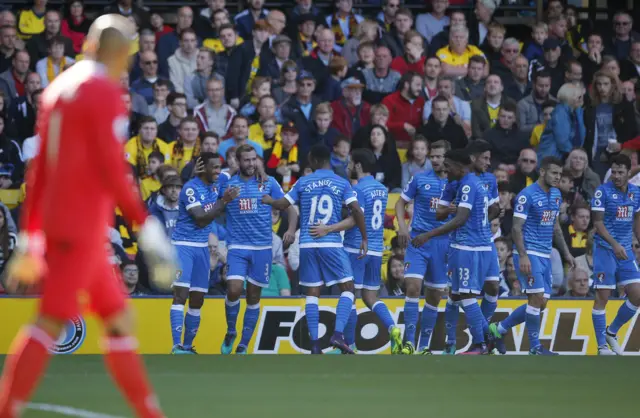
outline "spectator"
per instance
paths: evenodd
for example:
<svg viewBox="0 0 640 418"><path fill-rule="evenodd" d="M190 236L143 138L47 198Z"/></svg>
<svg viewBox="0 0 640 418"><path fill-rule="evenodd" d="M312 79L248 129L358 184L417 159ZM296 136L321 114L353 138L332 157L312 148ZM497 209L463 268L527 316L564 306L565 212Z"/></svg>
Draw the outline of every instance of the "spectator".
<svg viewBox="0 0 640 418"><path fill-rule="evenodd" d="M396 13L394 24L390 31L383 36L381 40L381 44L388 47L395 58L402 55L404 51L403 44L406 33L411 30L414 22L413 19L413 13L408 8L401 8Z"/></svg>
<svg viewBox="0 0 640 418"><path fill-rule="evenodd" d="M362 94L364 86L359 80L354 77L342 81L343 98L331 103L333 111L333 118L332 125L341 133L351 138L355 132L363 126L367 125L369 121L370 111L370 105L362 100Z"/></svg>
<svg viewBox="0 0 640 418"><path fill-rule="evenodd" d="M40 86L40 76L36 73L30 73L27 77L25 87L25 96L19 98L13 102L11 112L11 118L13 127L12 131L16 133L19 140L29 137L34 135L36 121L39 104L39 98L43 91Z"/></svg>
<svg viewBox="0 0 640 418"><path fill-rule="evenodd" d="M544 53L543 46L544 42L548 37L548 25L544 22L538 22L533 26L532 31L532 39L528 44L524 51L524 55L530 62L534 60L542 60Z"/></svg>
<svg viewBox="0 0 640 418"><path fill-rule="evenodd" d="M589 204L582 202L576 202L571 208L571 223L564 227L563 228L564 237L568 247L573 257L578 257L585 254L588 234L588 229L590 221L590 213Z"/></svg>
<svg viewBox="0 0 640 418"><path fill-rule="evenodd" d="M504 271L506 268L507 259L512 255L512 250L513 246L509 239L502 237L500 237L495 240L495 245L498 257L499 267L500 267L500 271Z"/></svg>
<svg viewBox="0 0 640 418"><path fill-rule="evenodd" d="M587 238L586 249L584 254L580 256L575 258L576 267L574 271L578 269L586 273L588 278L593 278L593 251L594 231L590 231ZM588 279L587 286L589 287L592 281ZM569 284L569 288L571 288L570 283Z"/></svg>
<svg viewBox="0 0 640 418"><path fill-rule="evenodd" d="M356 35L347 40L341 54L345 59L348 66L353 66L359 59L357 51L360 44L366 42L370 42L375 43L378 39L380 29L377 23L371 20L364 20L357 28Z"/></svg>
<svg viewBox="0 0 640 418"><path fill-rule="evenodd" d="M193 109L207 98L207 81L211 78L215 78L224 82L224 77L218 73L213 71L214 68L215 56L214 52L203 47L198 50L196 60L196 69L191 73L185 74L184 87L184 93L186 96L186 101L188 109Z"/></svg>
<svg viewBox="0 0 640 418"><path fill-rule="evenodd" d="M565 83L571 83L582 86L583 85L582 80L583 73L581 64L576 60L572 58L566 61L565 68Z"/></svg>
<svg viewBox="0 0 640 418"><path fill-rule="evenodd" d="M475 4L475 8L469 25L470 39L473 44L480 45L484 43L488 33L490 24L494 22L493 15L500 2L496 0L478 0Z"/></svg>
<svg viewBox="0 0 640 418"><path fill-rule="evenodd" d="M319 103L314 112L314 119L315 129L313 133L313 138L311 142L312 144L323 143L329 148L333 148L336 139L340 134L338 130L331 126L333 115L333 110L329 102ZM372 113L373 111L373 105L372 107Z"/></svg>
<svg viewBox="0 0 640 418"><path fill-rule="evenodd" d="M300 154L306 156L312 145L311 140L314 136L315 129L313 116L317 107L320 103L320 100L312 94L316 86L315 79L311 73L303 70L298 77L298 88L295 96L291 97L281 106L283 119L293 121L299 133L301 139L299 145Z"/></svg>
<svg viewBox="0 0 640 418"><path fill-rule="evenodd" d="M519 55L520 51L520 42L515 38L511 37L504 40L500 48L500 54L498 60L490 61L491 72L509 80L503 84L508 84L512 81L511 78L517 78L514 70L515 60L520 56L526 59L526 57ZM524 72L525 76L525 79L528 72L528 59L526 69Z"/></svg>
<svg viewBox="0 0 640 418"><path fill-rule="evenodd" d="M215 133L211 132L206 132L201 135L201 153L207 152L212 153L218 153L220 139ZM185 165L180 174L181 180L185 183L194 176L195 165L198 158L193 158Z"/></svg>
<svg viewBox="0 0 640 418"><path fill-rule="evenodd" d="M407 161L402 164L402 173L401 186L403 190L411 178L418 174L432 169L431 161L428 157L429 151L429 142L423 135L417 135L411 143L407 153ZM436 141L433 145L434 148L445 147L446 142L442 141Z"/></svg>
<svg viewBox="0 0 640 418"><path fill-rule="evenodd" d="M545 40L543 47L544 51L544 55L543 59L539 60L536 59L530 62L530 66L529 73L532 80L534 79L536 73L544 70L551 76L551 87L550 91L552 95L557 96L558 91L564 82L565 74L564 75L565 69L560 60L561 52L560 45L558 40L549 38L550 39Z"/></svg>
<svg viewBox="0 0 640 418"><path fill-rule="evenodd" d="M221 52L225 49L221 41L220 36L221 29L223 25L229 25L233 28L228 10L224 8L219 8L212 11L211 18L204 22L196 28L197 35L203 39L202 46L212 50L217 54ZM234 40L238 45L242 44L244 40L241 36L236 36Z"/></svg>
<svg viewBox="0 0 640 418"><path fill-rule="evenodd" d="M498 186L499 206L501 213L498 219L499 224L499 228L502 232L501 236L504 235L509 235L512 229L513 219L513 208L512 203L515 195L510 188L511 187L507 179L498 180ZM496 180L501 175L507 176L507 172L503 170L494 170L494 174L496 174Z"/></svg>
<svg viewBox="0 0 640 418"><path fill-rule="evenodd" d="M16 19L14 18L12 26L19 28L19 35L20 39L27 41L33 36L41 33L45 30L44 21L44 17L46 12L47 0L34 0L32 6L27 9L23 9L19 11L16 26Z"/></svg>
<svg viewBox="0 0 640 418"><path fill-rule="evenodd" d="M293 122L289 122L283 126L281 135L283 140L274 144L272 149L268 150L265 155L265 170L267 174L274 177L282 187L285 192L289 191L291 187L296 181L300 172L299 155L297 143L299 136L298 132Z"/></svg>
<svg viewBox="0 0 640 418"><path fill-rule="evenodd" d="M353 12L353 0L334 0L336 12L326 17L326 26L331 29L331 30L335 36L336 46L336 51L341 52L343 47L348 39L352 36L356 34L358 26L363 22L364 18L361 16Z"/></svg>
<svg viewBox="0 0 640 418"><path fill-rule="evenodd" d="M11 216L9 211L3 204L0 208L0 275L4 270L5 265L11 256L17 241L17 236L15 231L10 231L9 224L11 220Z"/></svg>
<svg viewBox="0 0 640 418"><path fill-rule="evenodd" d="M553 156L559 158L566 156L574 147L580 147L583 145L586 133L585 129L582 105L583 105L583 88L570 84L565 84L559 89L557 98L559 102L554 110L548 123L542 135L538 149L538 159L540 160L547 156Z"/></svg>
<svg viewBox="0 0 640 418"><path fill-rule="evenodd" d="M92 21L86 17L84 7L84 0L67 0L65 17L62 21L61 26L61 34L71 40L73 44L73 48L76 54L80 54L82 51L82 47Z"/></svg>
<svg viewBox="0 0 640 418"><path fill-rule="evenodd" d="M7 70L0 74L0 89L3 93L5 101L5 109L10 109L16 106L11 106L18 98L26 96L27 75L29 74L29 55L24 51L16 51L11 61L12 65Z"/></svg>
<svg viewBox="0 0 640 418"><path fill-rule="evenodd" d="M431 12L418 15L416 19L416 30L430 43L435 36L442 31L449 25L450 19L446 14L447 9L449 6L449 0L432 0L431 3L432 7Z"/></svg>
<svg viewBox="0 0 640 418"><path fill-rule="evenodd" d="M177 176L178 174L177 170L169 165L165 164L165 157L160 151L152 151L148 157L148 174L139 179L141 197L147 204L149 207L155 201L158 196L158 192L162 186L162 181L168 177L173 175Z"/></svg>
<svg viewBox="0 0 640 418"><path fill-rule="evenodd" d="M234 147L238 147L246 143L254 147L258 156L262 158L263 156L263 150L260 145L248 139L248 119L241 115L236 115L231 122L231 132L232 136L228 139L221 142L218 151L220 155L226 155L229 148Z"/></svg>
<svg viewBox="0 0 640 418"><path fill-rule="evenodd" d="M594 194L596 189L601 183L600 179L596 173L588 166L588 159L586 151L580 148L576 148L571 151L568 156L565 165L565 167L572 176L574 184L574 195L586 202L590 202Z"/></svg>
<svg viewBox="0 0 640 418"><path fill-rule="evenodd" d="M138 39L138 50L132 57L129 76L131 80L135 80L139 79L143 75L140 61L140 57L145 51L150 51L155 53L156 45L156 38L154 34L150 29L144 29L140 31Z"/></svg>
<svg viewBox="0 0 640 418"><path fill-rule="evenodd" d="M548 39L552 39L557 41L561 49L561 57L564 62L574 58L573 51L571 46L566 38L567 34L568 23L566 18L563 14L549 19L548 22L549 31L549 35Z"/></svg>
<svg viewBox="0 0 640 418"><path fill-rule="evenodd" d="M286 102L290 97L295 96L297 89L297 79L299 72L298 64L295 61L289 60L283 63L280 71L280 75L278 83L272 90L272 94L278 106L279 106Z"/></svg>
<svg viewBox="0 0 640 418"><path fill-rule="evenodd" d="M317 20L316 16L309 14L304 14L293 20L297 22L298 34L297 38L294 38L292 47L294 52L294 56L299 57L305 57L310 55L310 54L317 45L314 39L314 34L316 30Z"/></svg>
<svg viewBox="0 0 640 418"><path fill-rule="evenodd" d="M618 60L622 60L626 58L630 55L631 45L634 41L640 40L640 34L632 30L633 28L633 20L630 14L624 11L619 11L614 14L613 18L614 32L614 36L609 39L605 47L607 53L615 56Z"/></svg>
<svg viewBox="0 0 640 418"><path fill-rule="evenodd" d="M330 76L325 85L324 93L322 94L323 100L333 102L331 101L339 100L342 96L341 82L346 76L348 69L346 61L343 57L335 56L331 60L329 66Z"/></svg>
<svg viewBox="0 0 640 418"><path fill-rule="evenodd" d="M169 74L168 60L176 51L180 46L182 32L187 29L192 29L193 21L193 12L191 8L187 6L185 6L178 9L177 14L177 21L175 31L167 33L160 37L157 43L157 59L159 62L159 73L168 76Z"/></svg>
<svg viewBox="0 0 640 418"><path fill-rule="evenodd" d="M438 50L445 47L449 44L450 31L450 27L455 26L467 26L466 17L464 11L460 10L453 10L450 14L450 21L448 26L444 27L442 31L438 32L429 42L427 56L431 57L435 56Z"/></svg>
<svg viewBox="0 0 640 418"><path fill-rule="evenodd" d="M572 49L573 55L576 57L585 52L585 43L586 35L594 30L593 25L590 21L586 22L583 24L579 22L579 13L577 9L574 5L567 5L565 16L567 20L567 31L565 37Z"/></svg>
<svg viewBox="0 0 640 418"><path fill-rule="evenodd" d="M424 65L426 58L424 55L423 39L417 31L410 30L406 33L403 44L404 50L403 55L394 58L391 64L391 68L402 75L410 71L415 72L421 75L424 69Z"/></svg>
<svg viewBox="0 0 640 418"><path fill-rule="evenodd" d="M135 17L138 22L140 22L140 26L144 28L150 28L150 19L149 15L143 8L133 4L133 0L117 0L110 5L105 8L105 13L112 13L119 14L126 17Z"/></svg>
<svg viewBox="0 0 640 418"><path fill-rule="evenodd" d="M149 114L156 120L159 125L165 122L169 114L169 111L167 105L167 98L169 94L169 83L167 80L159 79L153 84L153 103L149 107Z"/></svg>
<svg viewBox="0 0 640 418"><path fill-rule="evenodd" d="M391 94L383 99L382 104L386 106L389 111L389 118L388 129L397 141L405 145L415 136L417 130L421 124L423 110L425 103L420 94L423 88L421 75L414 72L408 72L400 79L398 91Z"/></svg>
<svg viewBox="0 0 640 418"><path fill-rule="evenodd" d="M272 53L269 58L264 59L260 55L260 66L257 74L264 77L268 77L274 80L278 80L280 76L283 64L287 61L292 60L291 49L292 41L287 35L278 35L273 40L271 44L272 46Z"/></svg>
<svg viewBox="0 0 640 418"><path fill-rule="evenodd" d="M5 132L5 123L4 119L0 118L0 189L18 189L23 181L24 171L24 165L21 150L19 144L14 140L8 137Z"/></svg>
<svg viewBox="0 0 640 418"><path fill-rule="evenodd" d="M462 126L456 122L453 116L451 116L451 109L449 101L445 96L437 96L429 103L433 109L428 119L426 124L421 127L418 133L424 136L432 143L436 141L443 140L449 143L452 149L458 149L463 148L468 144L468 139Z"/></svg>
<svg viewBox="0 0 640 418"><path fill-rule="evenodd" d="M492 74L486 80L484 97L476 100L471 103L472 125L472 137L475 139L482 139L487 130L495 126L501 106L505 103L512 102L509 98L503 96L503 86L500 77Z"/></svg>
<svg viewBox="0 0 640 418"><path fill-rule="evenodd" d="M265 19L269 25L271 29L271 33L269 39L269 43L263 46L263 49L267 50L267 54L263 54L265 58L270 58L272 53L271 49L272 45L272 41L278 36L284 34L284 30L287 24L286 19L286 15L282 11L275 9L270 11ZM295 58L299 58L296 55Z"/></svg>
<svg viewBox="0 0 640 418"><path fill-rule="evenodd" d="M170 165L180 172L188 162L200 155L201 142L198 136L199 132L198 123L195 118L187 116L180 122L177 140L169 144L170 161Z"/></svg>
<svg viewBox="0 0 640 418"><path fill-rule="evenodd" d="M549 100L542 103L541 107L542 111L542 123L535 126L531 134L529 141L531 146L536 150L541 140L541 137L546 127L546 125L550 119L556 106L557 102Z"/></svg>
<svg viewBox="0 0 640 418"><path fill-rule="evenodd" d="M5 25L0 27L0 74L10 69L13 58L16 52L17 31L15 27Z"/></svg>
<svg viewBox="0 0 640 418"><path fill-rule="evenodd" d="M382 27L383 31L389 32L393 26L395 19L396 14L399 9L401 4L401 0L384 0L382 6L382 10L377 14L376 18L378 22Z"/></svg>
<svg viewBox="0 0 640 418"><path fill-rule="evenodd" d="M329 71L328 66L333 56L340 54L334 49L335 45L335 34L329 29L324 28L317 31L316 36L318 45L310 54L310 55L302 59L302 67L313 75L317 85L317 91L319 92L324 91L324 86L329 76Z"/></svg>
<svg viewBox="0 0 640 418"><path fill-rule="evenodd" d="M534 183L538 179L537 166L538 161L537 156L534 150L530 148L526 148L521 150L517 160L515 172L509 177L509 187L511 192L516 195L526 187L527 187Z"/></svg>
<svg viewBox="0 0 640 418"><path fill-rule="evenodd" d="M442 74L456 77L462 77L466 75L470 57L476 55L485 56L476 46L469 44L469 30L463 26L457 26L450 29L450 42L448 46L440 49L436 54L442 63Z"/></svg>
<svg viewBox="0 0 640 418"><path fill-rule="evenodd" d="M515 58L511 68L512 73L507 78L505 89L505 95L516 102L517 102L530 94L532 90L532 85L528 77L528 60L522 55L520 55Z"/></svg>
<svg viewBox="0 0 640 418"><path fill-rule="evenodd" d="M438 95L437 82L439 77L441 73L441 60L437 57L430 57L425 60L424 83L424 87L422 95L426 102L431 100Z"/></svg>
<svg viewBox="0 0 640 418"><path fill-rule="evenodd" d="M470 102L482 97L484 95L485 81L485 75L487 63L486 59L481 56L472 56L469 60L468 71L466 76L455 83L456 86L455 95L465 101Z"/></svg>
<svg viewBox="0 0 640 418"><path fill-rule="evenodd" d="M153 85L158 79L167 79L158 75L158 57L153 51L145 51L140 56L140 65L142 69L142 76L131 84L131 90L144 97L148 105L153 104ZM173 86L170 83L170 90L173 90Z"/></svg>
<svg viewBox="0 0 640 418"><path fill-rule="evenodd" d="M376 47L374 43L370 42L363 42L359 44L357 51L358 61L354 65L350 67L345 78L354 77L359 78L366 85L366 81L363 72L368 69L373 70L375 67L374 60L375 62L375 54L374 50ZM389 67L392 60L390 55L389 62Z"/></svg>
<svg viewBox="0 0 640 418"><path fill-rule="evenodd" d="M196 71L198 55L196 32L190 28L186 28L180 32L180 47L168 59L169 77L175 88L175 92L184 93L186 77Z"/></svg>
<svg viewBox="0 0 640 418"><path fill-rule="evenodd" d="M636 84L640 79L640 39L634 41L631 45L630 52L629 56L621 62L621 79L624 81L633 80Z"/></svg>
<svg viewBox="0 0 640 418"><path fill-rule="evenodd" d="M266 18L269 12L263 8L264 4L264 0L249 0L247 3L247 9L237 14L234 19L235 25L238 29L238 34L246 40L251 40L255 23L259 20Z"/></svg>
<svg viewBox="0 0 640 418"><path fill-rule="evenodd" d="M267 120L272 120L274 125L267 138L273 140L276 135L280 137L281 133L282 125L276 123L275 113L276 111L276 104L274 98L271 96L262 96L258 103L258 122L250 125L248 138L253 141L259 144L263 149L265 151L272 148L273 144L271 141L265 141L265 133L262 128L262 123Z"/></svg>
<svg viewBox="0 0 640 418"><path fill-rule="evenodd" d="M131 90L129 82L131 77L127 71L123 71L123 72L120 78L120 83L121 87L124 91L128 91L130 94L132 105L132 111L144 115L149 115L148 105L145 98L139 94Z"/></svg>
<svg viewBox="0 0 640 418"><path fill-rule="evenodd" d="M387 275L386 286L387 296L402 296L406 293L404 274L404 261L403 257L393 255L389 260L387 264Z"/></svg>
<svg viewBox="0 0 640 418"><path fill-rule="evenodd" d="M351 144L350 139L343 135L339 134L335 137L332 149L330 162L332 170L338 175L346 179L351 180L348 175L348 167L350 160L350 152Z"/></svg>
<svg viewBox="0 0 640 418"><path fill-rule="evenodd" d="M522 133L518 128L516 122L516 105L512 102L508 102L501 106L499 112L498 121L494 127L485 132L484 138L491 146L491 156L492 166L496 167L500 163L511 165L515 168L515 164L521 151L528 147L529 137Z"/></svg>
<svg viewBox="0 0 640 418"><path fill-rule="evenodd" d="M587 39L587 52L581 54L578 58L578 62L582 65L583 77L587 84L590 84L593 79L593 75L601 68L604 48L602 35L595 33L590 33Z"/></svg>
<svg viewBox="0 0 640 418"><path fill-rule="evenodd" d="M589 163L596 173L602 178L608 169L608 155L619 152L622 144L638 135L634 114L633 104L624 98L620 89L620 81L616 76L605 70L596 72L590 91L590 104L584 111L584 121L586 128L586 134L584 146L589 156Z"/></svg>
<svg viewBox="0 0 640 418"><path fill-rule="evenodd" d="M258 121L257 106L260 98L271 94L271 79L267 77L257 76L253 80L251 87L250 94L246 95L241 99L238 113L248 118L253 122Z"/></svg>
<svg viewBox="0 0 640 418"><path fill-rule="evenodd" d="M40 76L43 88L45 88L60 74L75 62L73 58L64 55L64 42L61 36L55 36L50 39L49 54L46 58L40 59L36 64L36 71Z"/></svg>
<svg viewBox="0 0 640 418"><path fill-rule="evenodd" d="M570 219L569 214L569 210L573 204L576 198L573 175L571 173L567 168L564 168L557 188L561 191L562 201L558 217L561 224L563 225L568 223Z"/></svg>
<svg viewBox="0 0 640 418"><path fill-rule="evenodd" d="M231 74L228 70L229 65L233 54L237 48L238 42L237 44L238 38L235 29L231 24L226 24L221 26L220 31L220 39L223 50L217 53L214 71L222 75L229 84L227 77L227 73ZM229 89L227 91L227 97L231 97ZM235 103L229 101L232 105Z"/></svg>
<svg viewBox="0 0 640 418"><path fill-rule="evenodd" d="M132 110L131 94L128 90L122 90L121 98L125 106L125 109L129 115L129 119L128 124L126 127L126 133L127 131L130 137L137 135L137 129L139 126L139 122L142 117L145 116Z"/></svg>
<svg viewBox="0 0 640 418"><path fill-rule="evenodd" d="M375 49L374 67L369 69L364 69L362 73L365 85L365 90L363 94L364 99L372 104L379 103L388 95L396 91L397 85L401 78L400 73L391 69L392 56L388 47L384 46L380 46Z"/></svg>
<svg viewBox="0 0 640 418"><path fill-rule="evenodd" d="M453 118L455 122L459 124L464 130L467 137L471 136L471 117L472 119L470 104L454 95L456 88L456 83L454 79L450 77L441 77L437 83L439 95L447 99L449 104L450 114ZM425 123L427 122L431 114L432 106L429 104L425 105L422 117Z"/></svg>
<svg viewBox="0 0 640 418"><path fill-rule="evenodd" d="M401 180L401 164L397 152L396 145L393 140L389 135L385 127L378 125L373 125L370 135L370 140L367 147L373 151L377 160L377 168L374 177L392 192L396 192L400 190Z"/></svg>
<svg viewBox="0 0 640 418"><path fill-rule="evenodd" d="M125 146L125 153L127 161L135 167L139 178L149 175L148 168L149 163L148 159L151 152L156 151L160 152L165 158L165 160L169 160L169 147L167 143L157 137L157 122L153 117L145 116L140 121L139 131L138 135L130 139Z"/></svg>
<svg viewBox="0 0 640 418"><path fill-rule="evenodd" d="M568 287L568 291L565 295L566 297L577 298L584 298L593 296L590 291L589 284L589 278L588 273L584 270L580 268L576 268L569 272Z"/></svg>
<svg viewBox="0 0 640 418"><path fill-rule="evenodd" d="M171 237L173 230L175 227L179 212L178 203L179 196L183 185L181 178L178 176L171 176L164 179L160 190L160 194L151 204L149 208L150 215L154 216L164 225L167 236Z"/></svg>
<svg viewBox="0 0 640 418"><path fill-rule="evenodd" d="M212 77L207 84L207 100L194 108L194 116L197 120L200 131L210 131L214 132L221 137L224 137L228 131L236 112L232 107L224 103L224 90L223 81Z"/></svg>
<svg viewBox="0 0 640 418"><path fill-rule="evenodd" d="M488 32L485 41L480 47L481 51L485 54L485 58L487 59L491 68L495 63L499 63L502 56L501 52L503 43L504 43L506 32L506 28L501 24L496 22L492 22L487 26Z"/></svg>
<svg viewBox="0 0 640 418"><path fill-rule="evenodd" d="M372 106L371 105L370 118L371 120L369 124L363 127L357 131L352 140L352 149L363 148L367 148L370 141L370 133L373 125L377 124L385 127L388 132L389 110L384 104L377 104Z"/></svg>
<svg viewBox="0 0 640 418"><path fill-rule="evenodd" d="M30 62L34 69L37 62L48 56L50 52L51 42L55 37L61 46L60 56L75 57L75 53L72 40L60 34L61 26L61 21L60 12L53 10L48 10L44 17L44 31L33 36L29 39L26 45L26 49L30 56Z"/></svg>
<svg viewBox="0 0 640 418"><path fill-rule="evenodd" d="M551 86L551 76L545 71L540 71L534 75L533 84L533 89L530 94L519 101L517 105L518 115L518 123L522 132L530 136L535 126L543 121L543 104L549 101L554 102L557 100L549 94Z"/></svg>
<svg viewBox="0 0 640 418"><path fill-rule="evenodd" d="M177 129L182 119L187 116L187 99L185 95L180 93L170 93L167 97L166 106L168 110L168 116L163 123L158 126L158 137L168 143L174 142L177 138L178 134Z"/></svg>

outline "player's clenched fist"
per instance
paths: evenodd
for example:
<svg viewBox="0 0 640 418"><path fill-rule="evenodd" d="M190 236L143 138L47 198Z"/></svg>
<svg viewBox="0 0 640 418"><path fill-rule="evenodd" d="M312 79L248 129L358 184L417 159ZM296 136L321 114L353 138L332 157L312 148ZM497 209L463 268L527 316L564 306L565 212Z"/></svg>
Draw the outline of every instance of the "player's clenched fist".
<svg viewBox="0 0 640 418"><path fill-rule="evenodd" d="M222 200L227 204L234 200L236 198L237 198L240 193L240 188L236 187L230 187L225 190L225 191L222 197Z"/></svg>

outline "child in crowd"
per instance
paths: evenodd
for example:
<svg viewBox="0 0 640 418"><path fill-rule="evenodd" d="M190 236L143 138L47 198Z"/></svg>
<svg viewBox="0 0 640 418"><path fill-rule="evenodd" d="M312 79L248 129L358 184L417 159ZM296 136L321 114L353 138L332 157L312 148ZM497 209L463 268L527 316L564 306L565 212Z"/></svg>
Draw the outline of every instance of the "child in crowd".
<svg viewBox="0 0 640 418"><path fill-rule="evenodd" d="M542 104L543 118L543 122L535 126L531 134L530 141L532 148L537 149L540 142L541 136L544 131L547 122L551 119L551 115L557 103L553 101L548 100Z"/></svg>
<svg viewBox="0 0 640 418"><path fill-rule="evenodd" d="M506 269L506 265L508 257L512 255L512 246L511 241L504 237L500 237L495 240L495 244L498 255L498 258L500 270L502 272Z"/></svg>
<svg viewBox="0 0 640 418"><path fill-rule="evenodd" d="M315 137L313 143L324 143L329 148L333 148L335 139L340 133L336 128L330 126L332 122L333 114L333 110L329 102L323 102L317 106L314 112L314 119L316 131L315 132Z"/></svg>
<svg viewBox="0 0 640 418"><path fill-rule="evenodd" d="M347 60L343 57L339 56L335 56L330 59L329 67L330 77L326 84L323 99L330 102L340 99L342 96L341 82L346 76L348 69Z"/></svg>
<svg viewBox="0 0 640 418"><path fill-rule="evenodd" d="M271 94L271 89L272 83L271 78L268 77L256 76L252 83L251 90L251 94L244 97L240 104L239 114L249 118L253 122L257 122L257 108L259 100L262 97ZM279 110L275 113L278 114Z"/></svg>
<svg viewBox="0 0 640 418"><path fill-rule="evenodd" d="M432 167L429 158L428 160L429 146L427 139L421 135L417 135L410 145L407 155L407 162L403 163L402 168L402 177L401 184L403 189L411 178L417 174L426 171L431 170Z"/></svg>
<svg viewBox="0 0 640 418"><path fill-rule="evenodd" d="M569 209L573 203L575 199L575 193L573 192L574 186L574 181L573 177L569 171L565 169L562 173L558 188L560 190L562 197L562 203L560 207L560 215L559 222L562 224L568 223L570 220L570 216Z"/></svg>
<svg viewBox="0 0 640 418"><path fill-rule="evenodd" d="M509 180L508 174L505 170L498 168L496 168L493 172L494 176L496 177L496 181L497 183L504 182L508 182Z"/></svg>
<svg viewBox="0 0 640 418"><path fill-rule="evenodd" d="M543 42L547 39L548 35L548 25L544 22L538 22L533 26L532 31L532 39L525 49L524 54L529 61L530 62L535 59L543 59L544 52L543 49Z"/></svg>
<svg viewBox="0 0 640 418"><path fill-rule="evenodd" d="M486 58L489 63L498 61L502 58L501 51L502 46L506 33L506 28L502 24L495 22L488 24L488 32L485 40L483 44L480 48L484 53Z"/></svg>
<svg viewBox="0 0 640 418"><path fill-rule="evenodd" d="M349 138L343 135L339 135L334 139L333 150L331 154L331 166L334 172L338 175L346 179L349 179L347 172L347 167L350 160L349 156L351 145Z"/></svg>

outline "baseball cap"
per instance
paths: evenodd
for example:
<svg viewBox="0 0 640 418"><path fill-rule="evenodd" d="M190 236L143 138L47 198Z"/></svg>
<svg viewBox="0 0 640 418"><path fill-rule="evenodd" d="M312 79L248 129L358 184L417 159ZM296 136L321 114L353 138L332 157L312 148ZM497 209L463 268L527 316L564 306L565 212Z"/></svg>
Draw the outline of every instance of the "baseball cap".
<svg viewBox="0 0 640 418"><path fill-rule="evenodd" d="M363 88L365 87L359 79L355 77L350 77L341 82L341 87L342 89L347 88Z"/></svg>
<svg viewBox="0 0 640 418"><path fill-rule="evenodd" d="M182 187L183 185L181 178L178 176L170 176L166 178L165 178L163 182L162 183L162 187L173 186L177 186Z"/></svg>
<svg viewBox="0 0 640 418"><path fill-rule="evenodd" d="M294 122L293 121L289 121L282 125L281 132L282 133L286 132L286 131L298 134L299 133L297 128Z"/></svg>
<svg viewBox="0 0 640 418"><path fill-rule="evenodd" d="M544 41L543 45L543 49L545 50L549 50L554 49L560 47L561 44L559 40L554 38L548 38Z"/></svg>
<svg viewBox="0 0 640 418"><path fill-rule="evenodd" d="M309 79L315 81L315 76L314 78L313 74L308 71L304 70L303 70L299 72L297 79L297 81L301 81L307 79Z"/></svg>
<svg viewBox="0 0 640 418"><path fill-rule="evenodd" d="M277 35L272 42L272 46L275 46L280 43L287 42L290 44L292 43L291 39L286 35Z"/></svg>

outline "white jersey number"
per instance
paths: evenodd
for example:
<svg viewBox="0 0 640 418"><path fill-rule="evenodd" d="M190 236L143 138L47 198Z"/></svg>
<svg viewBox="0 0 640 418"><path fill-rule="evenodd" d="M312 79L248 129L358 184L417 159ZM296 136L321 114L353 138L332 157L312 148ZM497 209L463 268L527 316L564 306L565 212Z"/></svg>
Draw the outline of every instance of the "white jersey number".
<svg viewBox="0 0 640 418"><path fill-rule="evenodd" d="M318 223L327 224L331 219L333 212L333 201L329 195L323 195L319 196L314 196L312 197L310 213L309 222L312 225ZM316 212L323 218L316 220L316 219Z"/></svg>
<svg viewBox="0 0 640 418"><path fill-rule="evenodd" d="M381 228L383 221L383 217L382 212L383 214L382 201L380 200L375 200L373 206L373 215L371 219L371 226L373 230L378 230Z"/></svg>

